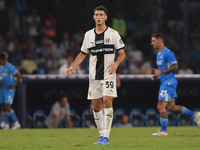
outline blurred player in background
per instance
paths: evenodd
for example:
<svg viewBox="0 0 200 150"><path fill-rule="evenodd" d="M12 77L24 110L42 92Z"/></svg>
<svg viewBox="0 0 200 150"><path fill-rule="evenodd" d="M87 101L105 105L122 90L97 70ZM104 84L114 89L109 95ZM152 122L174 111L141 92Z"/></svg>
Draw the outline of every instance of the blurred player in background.
<svg viewBox="0 0 200 150"><path fill-rule="evenodd" d="M113 98L117 97L116 84L116 71L121 62L125 59L126 56L124 50L125 46L118 33L118 32L106 26L105 22L106 22L108 13L106 8L102 6L99 6L94 9L94 13L93 18L95 20L96 28L89 30L85 35L81 51L70 68L65 72L69 77L71 74L78 65L81 64L86 57L88 53L90 53L89 72L89 82L88 99L92 100L94 119L100 134L100 138L94 145L109 145L109 137L112 123L113 119L113 109L112 105L113 101ZM118 58L114 63L115 57L116 50L120 56ZM102 101L103 99L104 111L104 115L102 112Z"/></svg>
<svg viewBox="0 0 200 150"><path fill-rule="evenodd" d="M157 55L157 60L158 69L154 69L154 75L152 76L152 80L155 80L155 78L160 77L160 83L161 81L160 88L158 97L158 101L157 108L160 114L160 116L161 130L156 133L151 134L154 136L167 135L169 135L167 133L168 115L166 109L167 108L169 112L179 113L193 117L193 118L197 124L198 128L200 125L200 112L195 113L192 111L182 106L178 106L175 104L175 100L176 100L178 96L177 97L176 89L178 84L177 80L174 75L176 73L174 72L178 70L178 64L176 59L174 55L164 44L164 37L162 33L154 33L156 34L152 34L151 43L151 44L155 50L156 48L159 52Z"/></svg>
<svg viewBox="0 0 200 150"><path fill-rule="evenodd" d="M7 61L7 57L5 53L1 51L0 56L0 62L1 68L0 66L1 78L1 88L0 103L3 104L3 119L5 123L5 125L4 129L9 129L9 116L13 122L12 129L16 129L20 128L20 125L16 116L15 112L11 107L12 104L14 99L15 89L15 88L18 84L21 78L21 74L19 72L12 64ZM16 82L15 80L15 76L17 77Z"/></svg>
<svg viewBox="0 0 200 150"><path fill-rule="evenodd" d="M61 123L64 119L65 117L69 128L72 128L70 113L70 106L68 102L68 98L66 97L62 97L58 103L58 101L54 103L51 109L49 116L46 118L45 123L46 127L51 128L58 128Z"/></svg>
<svg viewBox="0 0 200 150"><path fill-rule="evenodd" d="M1 113L0 111L1 115L1 128L3 129L5 127L5 123L3 119L3 113L4 103L2 103L1 106ZM8 61L8 53L7 52L3 52L6 56L6 60ZM2 90L0 88L0 98L2 95ZM1 74L0 76L1 78ZM1 88L1 84L0 86Z"/></svg>

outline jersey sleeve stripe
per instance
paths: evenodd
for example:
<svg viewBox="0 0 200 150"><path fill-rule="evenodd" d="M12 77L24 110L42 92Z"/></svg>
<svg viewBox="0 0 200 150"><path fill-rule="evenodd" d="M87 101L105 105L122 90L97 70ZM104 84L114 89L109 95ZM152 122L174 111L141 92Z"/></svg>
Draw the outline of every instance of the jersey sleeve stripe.
<svg viewBox="0 0 200 150"><path fill-rule="evenodd" d="M171 65L177 63L177 61L175 61L170 64Z"/></svg>
<svg viewBox="0 0 200 150"><path fill-rule="evenodd" d="M123 47L116 50L117 51L124 49L126 47Z"/></svg>
<svg viewBox="0 0 200 150"><path fill-rule="evenodd" d="M85 54L89 54L82 51L81 52L81 53Z"/></svg>

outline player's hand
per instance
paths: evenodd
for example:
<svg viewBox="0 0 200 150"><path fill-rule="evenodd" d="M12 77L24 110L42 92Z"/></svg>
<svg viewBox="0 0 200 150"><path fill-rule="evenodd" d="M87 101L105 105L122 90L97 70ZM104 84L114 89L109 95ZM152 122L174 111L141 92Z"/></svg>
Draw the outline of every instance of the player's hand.
<svg viewBox="0 0 200 150"><path fill-rule="evenodd" d="M116 72L118 66L117 63L114 63L109 66L107 67L110 68L108 72L111 76L112 73L114 75Z"/></svg>
<svg viewBox="0 0 200 150"><path fill-rule="evenodd" d="M153 69L154 71L154 73L157 77L161 75L162 73L162 71L157 69Z"/></svg>
<svg viewBox="0 0 200 150"><path fill-rule="evenodd" d="M157 77L158 76L154 75L151 77L151 81L152 79L154 81Z"/></svg>
<svg viewBox="0 0 200 150"><path fill-rule="evenodd" d="M75 70L73 69L75 68L71 67L67 69L66 74L70 77L72 72Z"/></svg>
<svg viewBox="0 0 200 150"><path fill-rule="evenodd" d="M13 84L12 86L8 86L7 89L9 90L15 88L15 86Z"/></svg>

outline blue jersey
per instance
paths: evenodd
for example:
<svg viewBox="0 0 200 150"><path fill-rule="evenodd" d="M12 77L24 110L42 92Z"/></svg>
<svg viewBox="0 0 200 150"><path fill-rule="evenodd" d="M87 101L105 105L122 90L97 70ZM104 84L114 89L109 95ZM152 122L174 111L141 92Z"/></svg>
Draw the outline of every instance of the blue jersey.
<svg viewBox="0 0 200 150"><path fill-rule="evenodd" d="M164 47L161 52L157 54L157 60L158 70L163 70L169 68L171 64L176 63L177 63L177 61L173 52L172 52L166 47ZM171 72L166 74L164 73L160 75L161 86L162 85L169 85L176 84L176 85L178 84L177 80L174 75L175 73L175 71Z"/></svg>
<svg viewBox="0 0 200 150"><path fill-rule="evenodd" d="M7 86L10 86L15 84L15 75L18 70L15 68L15 66L8 62L6 62L5 66L0 66L0 73L2 78L1 83L1 87L3 88L7 88Z"/></svg>

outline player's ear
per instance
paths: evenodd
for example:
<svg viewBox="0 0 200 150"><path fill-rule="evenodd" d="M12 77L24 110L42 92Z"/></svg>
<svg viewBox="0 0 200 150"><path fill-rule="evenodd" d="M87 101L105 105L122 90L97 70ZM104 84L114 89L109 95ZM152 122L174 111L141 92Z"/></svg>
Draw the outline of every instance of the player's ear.
<svg viewBox="0 0 200 150"><path fill-rule="evenodd" d="M95 15L94 13L93 18L95 21Z"/></svg>

